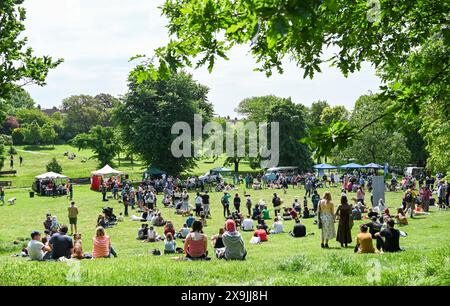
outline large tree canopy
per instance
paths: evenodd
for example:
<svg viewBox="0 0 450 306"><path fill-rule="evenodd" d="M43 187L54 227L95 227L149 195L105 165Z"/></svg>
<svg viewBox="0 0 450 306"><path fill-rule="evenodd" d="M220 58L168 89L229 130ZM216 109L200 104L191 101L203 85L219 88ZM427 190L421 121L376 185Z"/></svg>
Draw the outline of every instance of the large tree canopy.
<svg viewBox="0 0 450 306"><path fill-rule="evenodd" d="M129 90L124 99L124 103L117 108L114 118L121 130L124 142L133 152L137 153L146 164L155 166L173 174L177 174L196 165L196 157L182 157L178 158L172 155L171 150L172 143L177 136L171 134L172 125L177 122L186 122L193 132L195 114L202 114L204 123L208 122L211 118L213 113L212 105L207 101L208 88L195 82L189 74L181 72L173 75L166 79L148 79L143 82L138 82L134 77L130 77Z"/></svg>
<svg viewBox="0 0 450 306"><path fill-rule="evenodd" d="M305 118L308 110L301 104L296 104L292 102L290 98L286 99L274 96L264 96L245 99L239 105L236 111L240 114L246 116L246 119L258 123L264 123L279 122L279 128L280 132L279 137L279 166L297 166L302 170L309 170L312 165L312 161L310 157L310 153L307 147L297 140L307 135Z"/></svg>
<svg viewBox="0 0 450 306"><path fill-rule="evenodd" d="M22 34L25 29L24 22L26 16L26 12L24 8L20 6L25 0L2 0L0 3L0 99L8 99L13 92L17 90L17 86L22 86L29 84L45 85L45 80L49 71L59 65L63 61L60 59L54 61L51 57L47 56L40 57L34 56L32 48L27 47L27 38Z"/></svg>

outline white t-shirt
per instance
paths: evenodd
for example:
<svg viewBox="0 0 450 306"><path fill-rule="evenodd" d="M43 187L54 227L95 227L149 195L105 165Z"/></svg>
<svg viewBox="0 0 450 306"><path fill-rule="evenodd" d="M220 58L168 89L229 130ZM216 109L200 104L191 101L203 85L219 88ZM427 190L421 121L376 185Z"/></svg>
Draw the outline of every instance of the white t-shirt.
<svg viewBox="0 0 450 306"><path fill-rule="evenodd" d="M202 197L201 196L197 196L195 199L195 204L198 205L202 205L203 201Z"/></svg>
<svg viewBox="0 0 450 306"><path fill-rule="evenodd" d="M243 224L242 222L242 227L244 231L249 231L253 230L253 220L251 219L244 219Z"/></svg>
<svg viewBox="0 0 450 306"><path fill-rule="evenodd" d="M27 248L30 259L35 260L43 260L44 253L42 249L44 246L44 244L39 241L33 240L31 240L28 244Z"/></svg>
<svg viewBox="0 0 450 306"><path fill-rule="evenodd" d="M273 224L273 232L276 233L282 233L283 231L283 225L281 221L278 221Z"/></svg>

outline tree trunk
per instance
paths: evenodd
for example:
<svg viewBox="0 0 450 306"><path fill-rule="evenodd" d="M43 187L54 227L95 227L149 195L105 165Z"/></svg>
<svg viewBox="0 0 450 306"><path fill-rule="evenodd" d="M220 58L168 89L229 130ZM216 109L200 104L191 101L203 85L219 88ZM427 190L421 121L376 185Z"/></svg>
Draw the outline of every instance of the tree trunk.
<svg viewBox="0 0 450 306"><path fill-rule="evenodd" d="M236 174L238 173L239 169L239 164L240 160L235 160L234 163L234 170Z"/></svg>

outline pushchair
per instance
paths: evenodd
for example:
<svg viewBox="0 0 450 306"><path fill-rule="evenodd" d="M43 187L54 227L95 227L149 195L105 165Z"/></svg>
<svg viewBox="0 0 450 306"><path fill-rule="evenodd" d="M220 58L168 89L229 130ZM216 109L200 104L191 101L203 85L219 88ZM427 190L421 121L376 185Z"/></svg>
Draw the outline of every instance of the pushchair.
<svg viewBox="0 0 450 306"><path fill-rule="evenodd" d="M117 222L117 218L115 214L113 212L113 208L111 207L106 207L102 209L105 216L106 221L110 224L113 224Z"/></svg>

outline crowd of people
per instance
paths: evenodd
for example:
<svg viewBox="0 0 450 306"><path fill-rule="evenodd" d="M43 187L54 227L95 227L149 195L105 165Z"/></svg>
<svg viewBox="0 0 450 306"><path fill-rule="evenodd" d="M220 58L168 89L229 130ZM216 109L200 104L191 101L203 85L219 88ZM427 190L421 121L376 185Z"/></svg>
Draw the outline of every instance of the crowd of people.
<svg viewBox="0 0 450 306"><path fill-rule="evenodd" d="M354 252L361 253L392 252L401 251L400 237L408 235L403 231L399 230L395 226L403 227L408 225L408 219L427 214L433 198L432 185L424 184L417 193L412 182L406 190L401 204L392 215L383 199L376 203L366 201L366 191L370 192L371 179L356 173L343 175L341 179L334 175L330 185L338 186L342 182L342 190L339 201L336 207L328 190L320 197L318 190L317 178L313 175L298 177L297 182L303 181L305 192L302 202L297 195L289 205L275 191L269 205L263 197L256 202L247 191L242 196L234 190L223 190L220 200L223 210L224 224L210 240L216 258L230 260L244 260L247 256L247 250L241 232L252 232L250 244L267 243L271 235L285 234L289 237L304 237L309 234L301 219L314 218L314 223L320 230L320 247L327 249L332 240L336 240L342 248L346 248L354 242ZM211 203L208 190L191 193L185 188L180 188L172 177L164 177L158 180L145 180L136 188L126 183L121 189L116 182L110 189L111 197L123 204L123 211L117 219L108 206L99 217L93 240L93 248L91 253L84 252L80 233L77 228L78 209L73 201L68 208L68 217L71 228L71 237L66 225L60 225L56 217L48 214L44 223L44 235L37 231L32 232L30 242L24 253L32 259L40 260L66 258L104 258L118 255L111 245L111 239L104 230L127 217L134 221L141 222L137 236L138 240L149 243L163 242L163 254L178 254L174 259L193 260L211 260L208 250L208 238L203 229L208 226L207 220L212 218L210 207ZM444 207L448 206L449 184L441 180L436 183L434 192L438 197L438 205ZM164 216L169 210L163 210L159 207L172 208L173 213L187 218L178 229L170 217ZM366 220L359 227L359 234L352 238L353 221ZM241 178L250 190L254 182L250 176ZM286 178L281 175L276 179L283 185ZM103 200L107 200L106 191L102 190ZM135 212L129 217L129 205ZM284 230L289 222L292 226L291 230ZM153 254L158 255L160 251L155 249ZM291 177L290 183L297 188Z"/></svg>

